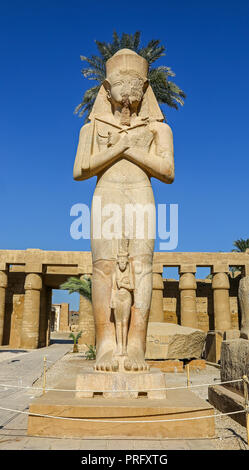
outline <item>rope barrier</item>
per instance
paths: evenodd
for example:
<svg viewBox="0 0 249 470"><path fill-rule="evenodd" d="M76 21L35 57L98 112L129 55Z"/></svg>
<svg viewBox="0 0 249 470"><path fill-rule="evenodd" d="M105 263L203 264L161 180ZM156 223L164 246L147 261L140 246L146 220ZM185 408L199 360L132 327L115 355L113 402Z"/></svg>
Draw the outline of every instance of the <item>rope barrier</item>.
<svg viewBox="0 0 249 470"><path fill-rule="evenodd" d="M55 416L51 415L47 415L36 413L22 411L18 410L14 410L9 408L0 407L1 410L8 411L15 413L25 414L30 416L34 416L48 418L76 421L84 422L107 423L128 423L126 424L138 423L142 424L147 423L173 422L181 421L185 421L218 417L233 415L234 414L245 413L245 410L241 410L233 412L217 414L188 418L171 419L163 420L134 420L130 421L122 420L103 420L95 419L75 418Z"/></svg>
<svg viewBox="0 0 249 470"><path fill-rule="evenodd" d="M210 384L200 384L185 386L174 387L162 388L143 389L142 391L144 392L157 391L163 391L183 389L187 389L207 386L211 386L240 382L244 380L242 379L236 379L230 381L218 382ZM120 390L88 390L62 389L50 388L46 388L45 391L50 391L73 392L91 392L95 393L96 392L114 393L131 392L139 392L142 390L134 390L130 389ZM31 389L34 390L44 390L44 388L42 387L22 386L6 384L0 384L0 387L11 388Z"/></svg>

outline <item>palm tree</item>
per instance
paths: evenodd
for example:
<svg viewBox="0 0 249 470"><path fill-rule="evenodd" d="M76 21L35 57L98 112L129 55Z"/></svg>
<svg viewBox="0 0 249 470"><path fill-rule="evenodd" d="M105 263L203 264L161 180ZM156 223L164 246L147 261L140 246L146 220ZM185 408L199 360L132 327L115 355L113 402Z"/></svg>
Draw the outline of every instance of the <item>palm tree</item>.
<svg viewBox="0 0 249 470"><path fill-rule="evenodd" d="M176 76L170 67L164 66L153 67L152 64L158 59L165 55L165 47L160 44L160 40L152 40L144 47L140 47L140 39L141 33L138 31L133 34L129 34L123 33L120 38L114 30L112 43L95 41L100 55L92 55L91 57L81 56L81 60L87 62L88 66L81 71L83 76L91 80L95 80L97 84L86 91L80 104L75 109L75 113L81 116L86 113L85 123L87 121L97 95L102 83L105 79L105 62L119 50L125 48L131 49L146 59L149 64L148 78L151 86L157 99L160 104L165 104L173 108L178 109L178 104L183 105L186 97L185 93L172 81L168 78Z"/></svg>
<svg viewBox="0 0 249 470"><path fill-rule="evenodd" d="M230 251L235 252L247 252L245 251L249 250L249 237L248 239L244 239L240 238L241 239L235 240L233 244L236 248ZM237 266L235 267L231 267L229 268L232 273L232 277L235 277L235 273L239 271L241 272L242 271L242 267L241 266Z"/></svg>
<svg viewBox="0 0 249 470"><path fill-rule="evenodd" d="M88 300L91 301L92 297L91 278L89 276L85 275L80 279L74 277L70 277L67 281L60 285L60 289L67 290L68 290L69 294L76 293L78 293Z"/></svg>
<svg viewBox="0 0 249 470"><path fill-rule="evenodd" d="M246 252L249 247L249 237L248 239L244 239L240 238L241 239L235 240L233 244L236 248L231 251L235 252Z"/></svg>
<svg viewBox="0 0 249 470"><path fill-rule="evenodd" d="M82 335L82 331L80 331L80 333L79 331L75 337L74 333L70 333L69 337L73 339L74 343L73 352L75 353L79 352L78 349L78 344L77 344L79 339Z"/></svg>

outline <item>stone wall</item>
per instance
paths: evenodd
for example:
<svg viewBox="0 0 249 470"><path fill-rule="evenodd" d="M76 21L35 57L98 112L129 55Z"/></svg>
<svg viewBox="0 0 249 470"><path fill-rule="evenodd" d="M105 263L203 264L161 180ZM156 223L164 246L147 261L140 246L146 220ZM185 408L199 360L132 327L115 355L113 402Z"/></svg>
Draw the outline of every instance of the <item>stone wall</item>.
<svg viewBox="0 0 249 470"><path fill-rule="evenodd" d="M214 320L213 292L212 287L212 280L208 279L203 280L197 280L196 300L198 323L198 328L206 332L215 329ZM181 324L180 303L179 281L171 279L164 279L163 301L164 321L170 323ZM230 300L230 311L233 329L239 329L240 323L240 315L238 297L238 285L240 277L234 279L230 278L229 302Z"/></svg>

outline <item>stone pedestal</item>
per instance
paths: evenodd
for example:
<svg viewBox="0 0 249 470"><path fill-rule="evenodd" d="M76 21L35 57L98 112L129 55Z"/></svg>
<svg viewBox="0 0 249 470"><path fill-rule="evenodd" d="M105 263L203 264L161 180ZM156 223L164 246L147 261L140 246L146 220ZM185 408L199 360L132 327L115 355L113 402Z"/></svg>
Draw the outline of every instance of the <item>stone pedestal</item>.
<svg viewBox="0 0 249 470"><path fill-rule="evenodd" d="M212 406L192 392L186 389L167 391L167 399L149 399L142 396L136 399L107 399L102 397L86 398L77 398L74 392L49 392L33 401L30 406L28 422L28 436L56 437L101 438L107 439L115 437L120 438L128 437L133 438L196 438L213 437L215 433L214 410ZM206 416L208 418L184 420L188 418L194 418ZM49 417L35 416L35 412ZM73 419L55 419L55 417L71 418Z"/></svg>
<svg viewBox="0 0 249 470"><path fill-rule="evenodd" d="M76 398L87 398L96 396L102 396L105 398L122 398L126 399L131 398L146 397L150 399L166 399L166 391L162 389L166 389L165 375L157 369L153 369L148 372L125 372L121 373L109 372L98 372L94 371L78 375L76 379Z"/></svg>

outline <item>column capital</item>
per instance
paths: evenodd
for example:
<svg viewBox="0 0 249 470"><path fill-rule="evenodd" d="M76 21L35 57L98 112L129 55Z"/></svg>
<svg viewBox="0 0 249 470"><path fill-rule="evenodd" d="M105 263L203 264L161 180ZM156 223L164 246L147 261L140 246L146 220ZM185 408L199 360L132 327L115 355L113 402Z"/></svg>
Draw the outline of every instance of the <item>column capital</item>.
<svg viewBox="0 0 249 470"><path fill-rule="evenodd" d="M163 264L158 263L154 263L153 266L153 270L152 268L153 273L163 273Z"/></svg>
<svg viewBox="0 0 249 470"><path fill-rule="evenodd" d="M8 276L6 272L1 270L0 271L0 287L5 288L7 287L8 283Z"/></svg>
<svg viewBox="0 0 249 470"><path fill-rule="evenodd" d="M194 273L186 272L187 273L182 273L179 280L179 290L196 290L197 288L197 284Z"/></svg>
<svg viewBox="0 0 249 470"><path fill-rule="evenodd" d="M80 278L81 280L85 278L85 276L86 276L91 279L92 279L92 274L87 273L86 275L86 273L81 275L80 274Z"/></svg>
<svg viewBox="0 0 249 470"><path fill-rule="evenodd" d="M227 289L227 291L230 287L229 279L227 274L224 272L218 272L213 275L212 284L212 289Z"/></svg>
<svg viewBox="0 0 249 470"><path fill-rule="evenodd" d="M81 275L87 274L88 275L92 274L92 265L78 265L78 274Z"/></svg>
<svg viewBox="0 0 249 470"><path fill-rule="evenodd" d="M162 275L161 273L153 272L153 289L159 290L163 290L164 288L163 280Z"/></svg>
<svg viewBox="0 0 249 470"><path fill-rule="evenodd" d="M26 275L24 287L25 290L41 290L42 288L42 277L40 274L34 273L27 273Z"/></svg>

